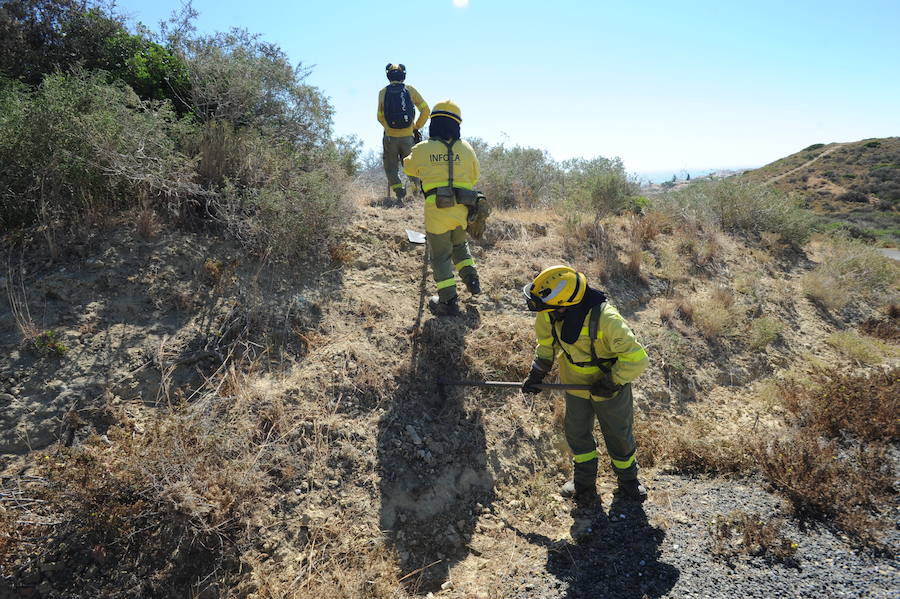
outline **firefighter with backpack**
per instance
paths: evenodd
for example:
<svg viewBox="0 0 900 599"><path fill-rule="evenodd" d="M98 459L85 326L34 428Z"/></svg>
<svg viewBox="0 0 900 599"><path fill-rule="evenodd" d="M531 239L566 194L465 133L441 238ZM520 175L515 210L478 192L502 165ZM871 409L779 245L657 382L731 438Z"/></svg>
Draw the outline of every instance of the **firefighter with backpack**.
<svg viewBox="0 0 900 599"><path fill-rule="evenodd" d="M483 195L473 189L480 175L478 160L472 146L460 138L461 112L458 106L449 99L436 104L431 114L428 140L417 144L403 163L405 173L420 180L425 199L425 221L426 237L431 258L432 272L438 294L430 298L428 305L431 312L438 316L451 316L459 313L454 267L472 296L482 292L477 270L469 250L467 230L486 210Z"/></svg>
<svg viewBox="0 0 900 599"><path fill-rule="evenodd" d="M415 88L405 84L406 70L404 64L389 64L385 67L389 85L379 92L377 118L384 128L383 143L383 165L391 191L395 194L397 201L401 203L407 193L400 180L398 170L402 160L408 156L414 144L421 140L419 130L428 120L430 113L429 106ZM414 120L416 108L419 112L418 119Z"/></svg>
<svg viewBox="0 0 900 599"><path fill-rule="evenodd" d="M524 393L540 393L533 385L541 383L550 370L557 355L561 353L559 375L562 383L591 385L590 391L568 391L565 395L565 436L573 454L573 478L562 487L561 494L584 507L599 506L596 484L598 465L597 445L593 436L594 418L598 420L614 472L618 480L618 493L629 499L644 500L647 491L638 480L638 465L635 460L636 445L633 430L633 404L631 382L645 370L649 360L646 352L617 310L608 301L604 292L589 287L585 275L567 266L559 265L545 269L522 290L528 310L536 312L535 329L537 344L530 372L522 387Z"/></svg>

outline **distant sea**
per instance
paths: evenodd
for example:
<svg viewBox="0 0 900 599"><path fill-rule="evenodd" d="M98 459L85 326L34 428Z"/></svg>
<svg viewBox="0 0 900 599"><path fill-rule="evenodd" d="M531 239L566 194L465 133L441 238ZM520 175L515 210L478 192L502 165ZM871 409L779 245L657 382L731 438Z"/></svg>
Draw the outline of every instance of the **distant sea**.
<svg viewBox="0 0 900 599"><path fill-rule="evenodd" d="M629 171L630 174L638 178L641 183L662 183L666 181L671 181L674 175L679 180L685 180L689 174L691 178L698 178L713 174L718 174L723 176L757 168L756 166L749 166L747 167L713 168L699 169L651 170L653 171Z"/></svg>

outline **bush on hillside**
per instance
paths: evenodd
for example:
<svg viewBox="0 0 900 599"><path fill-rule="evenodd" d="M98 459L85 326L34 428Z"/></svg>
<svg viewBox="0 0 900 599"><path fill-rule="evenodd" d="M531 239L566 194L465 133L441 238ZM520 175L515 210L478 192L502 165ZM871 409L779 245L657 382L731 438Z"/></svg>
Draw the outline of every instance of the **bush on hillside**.
<svg viewBox="0 0 900 599"><path fill-rule="evenodd" d="M621 213L629 209L638 211L640 207L635 195L640 188L636 182L628 178L620 159L609 159L598 157L590 160L576 159L565 161L562 165L565 173L564 186L566 199L577 208L602 217Z"/></svg>
<svg viewBox="0 0 900 599"><path fill-rule="evenodd" d="M802 209L800 198L783 194L771 187L757 186L742 180L725 179L720 181L695 183L685 188L667 193L655 202L656 207L677 219L702 228L717 227L735 234L757 238L764 232L777 233L783 241L793 246L799 246L807 241L813 230L813 216L807 211Z"/></svg>
<svg viewBox="0 0 900 599"><path fill-rule="evenodd" d="M224 121L236 128L253 128L272 139L285 141L307 148L323 145L329 140L331 133L332 108L323 93L304 82L310 71L302 66L292 67L285 54L277 45L260 41L259 37L244 30L235 29L230 32L184 40L178 51L184 56L190 76L190 104L196 117L203 122Z"/></svg>
<svg viewBox="0 0 900 599"><path fill-rule="evenodd" d="M175 139L186 134L185 125L177 120L170 106L141 101L125 84L109 84L103 74L76 70L69 74L58 73L46 77L40 87L33 90L6 80L0 84L0 183L0 224L11 228L40 222L48 232L94 219L102 220L113 213L137 205L141 197L187 200L196 190L192 162L177 150Z"/></svg>
<svg viewBox="0 0 900 599"><path fill-rule="evenodd" d="M802 277L801 284L807 296L824 307L830 309L840 309L850 301L859 300L883 303L895 301L900 291L900 266L894 261L884 256L875 248L865 243L842 236L836 236L831 239L825 255L817 267Z"/></svg>
<svg viewBox="0 0 900 599"><path fill-rule="evenodd" d="M492 146L479 139L470 139L479 161L481 174L478 186L492 202L496 206L503 208L531 208L546 204L552 200L563 177L559 166L546 151L518 146L507 148L501 144Z"/></svg>

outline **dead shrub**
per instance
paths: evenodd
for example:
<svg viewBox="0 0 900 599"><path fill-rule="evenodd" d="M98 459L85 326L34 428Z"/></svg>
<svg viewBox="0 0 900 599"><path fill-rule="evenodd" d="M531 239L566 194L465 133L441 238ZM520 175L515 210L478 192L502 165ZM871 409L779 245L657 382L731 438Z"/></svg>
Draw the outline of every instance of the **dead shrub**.
<svg viewBox="0 0 900 599"><path fill-rule="evenodd" d="M671 219L664 213L654 210L647 210L645 213L633 218L633 229L635 236L640 242L645 247L661 233L670 233L672 229Z"/></svg>
<svg viewBox="0 0 900 599"><path fill-rule="evenodd" d="M870 442L900 442L900 421L896 418L900 411L900 367L887 371L878 371L868 374L851 374L840 369L816 370L808 381L789 380L779 383L779 391L783 402L798 427L815 431L832 438L839 438L848 433L863 441Z"/></svg>
<svg viewBox="0 0 900 599"><path fill-rule="evenodd" d="M892 342L900 342L900 305L896 304L889 305L883 318L870 318L863 322L859 327L860 332L872 337Z"/></svg>
<svg viewBox="0 0 900 599"><path fill-rule="evenodd" d="M329 255L332 263L339 264L347 264L353 261L356 256L356 252L348 245L344 243L337 243L329 245Z"/></svg>
<svg viewBox="0 0 900 599"><path fill-rule="evenodd" d="M878 445L860 446L842 449L835 441L824 440L811 430L800 430L786 438L771 440L760 447L757 458L760 470L775 488L788 499L798 516L834 521L836 525L850 534L860 543L876 547L880 545L881 530L888 524L880 520L881 511L886 511L893 494L893 476L890 470L890 462L883 447Z"/></svg>
<svg viewBox="0 0 900 599"><path fill-rule="evenodd" d="M782 530L784 522L779 518L767 518L762 515L736 510L726 515L716 516L710 526L710 534L712 538L712 552L714 556L724 558L729 561L741 554L764 557L779 562L789 561L796 552L799 544L785 536Z"/></svg>
<svg viewBox="0 0 900 599"><path fill-rule="evenodd" d="M71 552L79 552L81 547L98 547L110 564L139 564L148 580L152 577L153 594L162 596L187 595L202 589L204 579L211 583L226 581L237 575L240 548L246 545L246 522L264 488L266 473L256 457L260 449L253 427L245 427L240 415L229 410L229 402L212 398L190 406L181 406L172 414L150 422L142 434L119 427L110 428L105 441L95 438L76 448L63 449L40 463L41 474L52 483L40 498L57 513L65 515L55 532L70 539ZM116 580L116 572L103 571L109 585ZM74 554L64 559L78 560Z"/></svg>

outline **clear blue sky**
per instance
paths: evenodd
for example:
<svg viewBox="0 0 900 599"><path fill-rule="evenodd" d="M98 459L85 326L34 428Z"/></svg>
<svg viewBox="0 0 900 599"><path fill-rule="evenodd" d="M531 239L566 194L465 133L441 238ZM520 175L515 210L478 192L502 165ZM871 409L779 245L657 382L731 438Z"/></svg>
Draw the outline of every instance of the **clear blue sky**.
<svg viewBox="0 0 900 599"><path fill-rule="evenodd" d="M194 0L200 31L213 32L242 27L282 46L292 61L315 66L308 80L332 99L336 134L356 134L371 148L380 148L381 129L375 119L378 88L386 84L383 68L390 61L407 65L408 79L430 104L451 97L463 110L463 136L546 149L554 158L620 156L629 171L759 166L814 143L900 135L900 0L756 0L748 1L506 0L255 0ZM181 4L180 0L120 0L120 10L153 28Z"/></svg>

